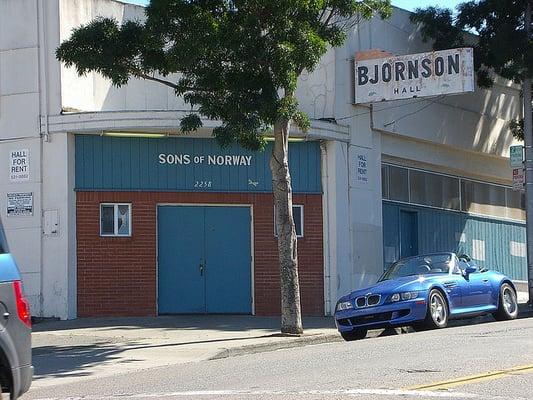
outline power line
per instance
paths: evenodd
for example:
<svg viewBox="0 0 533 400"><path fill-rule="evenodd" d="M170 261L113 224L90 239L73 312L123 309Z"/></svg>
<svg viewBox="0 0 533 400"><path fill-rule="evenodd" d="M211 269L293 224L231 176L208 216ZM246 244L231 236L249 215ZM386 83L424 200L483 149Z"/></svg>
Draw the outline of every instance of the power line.
<svg viewBox="0 0 533 400"><path fill-rule="evenodd" d="M383 125L385 127L389 126L403 119L418 113L429 107L440 99L442 99L447 96L445 95L440 95L429 102L420 108L412 112L406 114L390 122Z"/></svg>
<svg viewBox="0 0 533 400"><path fill-rule="evenodd" d="M21 137L4 138L0 138L0 143L5 142L13 142L25 140L30 139L41 139L41 136L25 136Z"/></svg>
<svg viewBox="0 0 533 400"><path fill-rule="evenodd" d="M370 114L371 112L376 113L402 107L409 105L416 104L422 102L427 101L427 98L418 98L414 100L409 102L408 102L391 106L390 107L386 107L376 110L371 111L367 111L339 118L335 118L336 121L339 121L356 117L364 115ZM437 99L435 101L439 99L437 97Z"/></svg>

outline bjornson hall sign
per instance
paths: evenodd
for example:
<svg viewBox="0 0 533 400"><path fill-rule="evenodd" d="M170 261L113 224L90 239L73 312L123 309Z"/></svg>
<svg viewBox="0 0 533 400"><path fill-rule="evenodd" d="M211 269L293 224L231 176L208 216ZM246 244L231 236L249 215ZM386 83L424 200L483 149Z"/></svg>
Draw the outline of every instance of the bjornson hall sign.
<svg viewBox="0 0 533 400"><path fill-rule="evenodd" d="M354 103L364 103L427 96L458 93L474 91L473 52L471 48L460 48L456 49L374 59L355 61L354 67Z"/></svg>

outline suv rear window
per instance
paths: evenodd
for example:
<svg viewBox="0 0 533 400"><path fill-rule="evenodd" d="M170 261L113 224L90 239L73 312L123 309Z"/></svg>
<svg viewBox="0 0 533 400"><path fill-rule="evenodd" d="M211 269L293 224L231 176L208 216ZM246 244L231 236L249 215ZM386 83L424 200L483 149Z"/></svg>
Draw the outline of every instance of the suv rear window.
<svg viewBox="0 0 533 400"><path fill-rule="evenodd" d="M8 253L8 248L6 239L2 225L1 220L0 222L0 254L3 254Z"/></svg>

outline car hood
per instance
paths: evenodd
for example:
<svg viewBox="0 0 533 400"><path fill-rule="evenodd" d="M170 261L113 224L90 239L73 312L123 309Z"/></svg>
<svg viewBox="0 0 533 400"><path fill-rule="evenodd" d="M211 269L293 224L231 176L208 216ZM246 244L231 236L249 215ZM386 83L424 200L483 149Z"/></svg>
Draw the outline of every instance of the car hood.
<svg viewBox="0 0 533 400"><path fill-rule="evenodd" d="M425 289L425 283L428 279L428 277L416 276L407 276L396 279L381 281L371 286L351 292L347 297L350 299L354 299L361 296L374 293L377 294L388 294L405 291L417 291Z"/></svg>

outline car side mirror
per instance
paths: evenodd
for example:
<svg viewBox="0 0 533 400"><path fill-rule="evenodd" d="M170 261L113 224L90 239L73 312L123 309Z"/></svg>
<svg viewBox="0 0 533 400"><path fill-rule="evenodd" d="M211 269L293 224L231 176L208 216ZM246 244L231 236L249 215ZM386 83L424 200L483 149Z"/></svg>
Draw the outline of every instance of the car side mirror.
<svg viewBox="0 0 533 400"><path fill-rule="evenodd" d="M477 268L469 265L464 270L464 276L466 276L466 277L471 274L475 272L476 272Z"/></svg>

